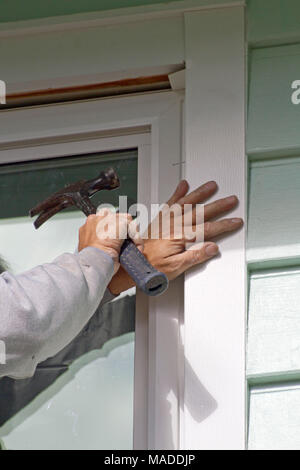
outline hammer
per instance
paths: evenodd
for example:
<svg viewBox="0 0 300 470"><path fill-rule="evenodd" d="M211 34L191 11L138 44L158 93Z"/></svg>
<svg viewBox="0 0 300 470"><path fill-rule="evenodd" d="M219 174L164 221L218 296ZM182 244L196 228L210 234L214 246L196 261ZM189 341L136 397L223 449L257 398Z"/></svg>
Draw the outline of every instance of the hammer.
<svg viewBox="0 0 300 470"><path fill-rule="evenodd" d="M35 228L37 229L50 218L54 215L67 207L74 206L81 210L86 216L97 213L96 208L90 199L95 193L103 189L111 190L120 187L119 178L113 169L110 168L105 171L101 172L98 177L90 180L81 180L69 185L58 191L41 203L32 208L28 214L32 217L38 215L34 223ZM121 264L142 291L150 296L156 296L161 294L168 288L168 280L165 274L155 269L138 249L131 239L127 238L122 245L119 259Z"/></svg>

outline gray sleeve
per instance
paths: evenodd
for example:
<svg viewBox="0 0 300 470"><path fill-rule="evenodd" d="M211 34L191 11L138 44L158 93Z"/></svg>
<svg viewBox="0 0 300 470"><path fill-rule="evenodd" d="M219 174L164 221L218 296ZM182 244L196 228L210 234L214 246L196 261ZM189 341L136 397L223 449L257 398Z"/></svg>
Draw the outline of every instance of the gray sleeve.
<svg viewBox="0 0 300 470"><path fill-rule="evenodd" d="M89 247L76 254L64 254L51 263L39 266L23 274L14 276L6 271L0 277L0 340L5 343L6 364L0 364L0 377L7 376L14 378L24 378L33 376L37 364L54 355L66 346L83 328L97 309L100 303L110 300L111 296L106 288L113 274L113 260L109 255L96 248Z"/></svg>

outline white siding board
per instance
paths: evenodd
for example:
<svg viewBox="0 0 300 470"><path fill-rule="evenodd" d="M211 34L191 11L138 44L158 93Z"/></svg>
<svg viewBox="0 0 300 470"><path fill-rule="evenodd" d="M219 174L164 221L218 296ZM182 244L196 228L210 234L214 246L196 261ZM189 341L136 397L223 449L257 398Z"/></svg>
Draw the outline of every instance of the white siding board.
<svg viewBox="0 0 300 470"><path fill-rule="evenodd" d="M248 233L248 243L247 258L249 262L265 260L286 258L299 256L300 250L300 206L299 202L300 198L300 158L294 158L296 159L267 161L262 163L254 163L251 165L250 182L250 199Z"/></svg>
<svg viewBox="0 0 300 470"><path fill-rule="evenodd" d="M288 269L284 271L266 273L252 276L250 284L248 331L248 350L247 373L251 375L287 373L300 370L300 271Z"/></svg>
<svg viewBox="0 0 300 470"><path fill-rule="evenodd" d="M251 389L250 400L249 438L248 445L248 450L300 450L300 385L255 389Z"/></svg>
<svg viewBox="0 0 300 470"><path fill-rule="evenodd" d="M250 155L258 154L260 157L269 152L278 153L285 152L293 153L300 148L300 135L299 131L300 113L300 105L292 104L291 97L294 90L290 87L294 80L300 79L300 45L287 46L259 49L252 51L250 80L247 143L247 150Z"/></svg>

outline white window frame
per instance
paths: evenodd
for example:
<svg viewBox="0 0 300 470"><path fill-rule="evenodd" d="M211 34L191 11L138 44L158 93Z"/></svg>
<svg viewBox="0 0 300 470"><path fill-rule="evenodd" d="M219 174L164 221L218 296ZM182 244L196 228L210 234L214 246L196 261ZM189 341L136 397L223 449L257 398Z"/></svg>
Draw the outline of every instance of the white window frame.
<svg viewBox="0 0 300 470"><path fill-rule="evenodd" d="M138 201L144 203L150 208L150 202L164 202L169 196L179 182L181 157L181 130L182 96L174 92L162 92L149 95L145 95L59 104L7 111L1 115L2 130L6 140L0 144L0 164L55 158L95 152L103 152L134 148L138 149ZM171 339L170 332L180 313L177 305L183 296L183 284L182 279L172 284L165 295L157 299L150 299L138 292L137 297L135 357L134 428L134 449L141 449L159 447L161 437L158 433L171 425L168 437L173 446L178 447L178 433L177 422L173 417L178 413L177 364L172 358L177 357L178 340L177 329ZM167 401L163 392L168 385L173 393ZM60 122L68 123L64 129L57 127ZM13 130L23 127L23 135ZM170 337L167 349L165 340L166 334ZM170 405L173 418L170 422ZM97 115L97 124L93 119ZM78 134L80 128L80 141Z"/></svg>
<svg viewBox="0 0 300 470"><path fill-rule="evenodd" d="M41 119L41 107L0 112L0 161L12 161L14 155L23 160L43 157L43 151L48 152L47 145L31 146L31 140L56 139L63 155L65 137L75 142L86 137L109 141L120 130L131 139L151 130L150 187L140 194L141 200L150 194L152 203L165 200L179 179L181 167L193 190L202 182L214 179L219 185L218 197L236 193L240 199L240 206L234 213L245 218L246 171L245 144L245 104L246 86L245 75L244 2L236 0L188 0L164 5L104 13L97 17L93 15L66 19L43 20L4 27L1 32L2 50L11 54L5 63L13 64L7 74L15 83L13 90L32 90L37 86L41 88L91 82L102 77L102 81L123 76L139 76L164 70L170 72L186 63L185 120L181 123L178 100L170 92L102 100L100 113L97 100L43 107L48 113L47 121ZM148 422L147 430L136 420L135 448L159 449L244 449L246 440L245 343L246 321L246 286L245 233L240 232L219 242L222 256L202 268L195 268L184 277L184 308L182 308L182 279L171 285L168 296L150 300L148 349L143 356L148 358L148 369L138 372L148 379L147 398L141 393L142 383L136 384L136 404L141 423ZM81 43L77 53L83 55L85 70L81 70L78 56L76 77L70 74L68 47L72 47L72 33ZM60 56L61 74L56 71L56 33L69 30L65 37L65 62ZM43 54L38 80L33 74L35 59L28 52L32 41L38 41ZM109 53L99 44L109 44L111 37L119 34L125 40ZM58 109L72 109L79 111L66 113L61 120ZM182 161L180 157L181 124L183 125ZM149 152L147 145L141 145L141 152ZM23 73L27 77L23 85L19 80ZM159 33L154 41L153 30ZM75 144L78 151L83 142Z"/></svg>

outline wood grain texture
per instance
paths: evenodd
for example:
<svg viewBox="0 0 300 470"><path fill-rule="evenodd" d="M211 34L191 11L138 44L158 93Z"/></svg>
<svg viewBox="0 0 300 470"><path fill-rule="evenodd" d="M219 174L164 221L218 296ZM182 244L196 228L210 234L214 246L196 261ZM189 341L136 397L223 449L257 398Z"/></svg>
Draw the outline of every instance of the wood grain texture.
<svg viewBox="0 0 300 470"><path fill-rule="evenodd" d="M300 450L300 383L281 386L255 388L251 390L250 401L249 434L248 448L251 450Z"/></svg>
<svg viewBox="0 0 300 470"><path fill-rule="evenodd" d="M277 259L278 260L296 257L299 257L300 247L300 207L299 203L300 193L300 158L282 160L273 160L262 162L255 162L251 164L250 181L250 193L247 258L249 262Z"/></svg>
<svg viewBox="0 0 300 470"><path fill-rule="evenodd" d="M247 361L247 373L252 376L265 374L275 376L279 374L300 371L300 270L287 269L262 273L251 276L250 284Z"/></svg>
<svg viewBox="0 0 300 470"><path fill-rule="evenodd" d="M245 329L245 259L244 232L240 231L220 243L221 256L201 268L195 268L186 275L185 290L185 392L184 447L190 449L244 449L245 429L245 374L244 367L245 347L244 343ZM244 45L244 11L242 6L224 9L186 14L186 177L193 189L205 181L216 180L219 185L218 197L236 193L240 199L240 205L235 214L244 217L245 170L244 127L245 56Z"/></svg>
<svg viewBox="0 0 300 470"><path fill-rule="evenodd" d="M293 81L300 79L300 45L291 45L289 46L267 48L254 50L251 56L249 102L248 118L247 151L250 156L264 157L268 153L282 156L299 153L300 143L299 123L300 119L300 105L293 104L291 98L293 90L291 86Z"/></svg>

